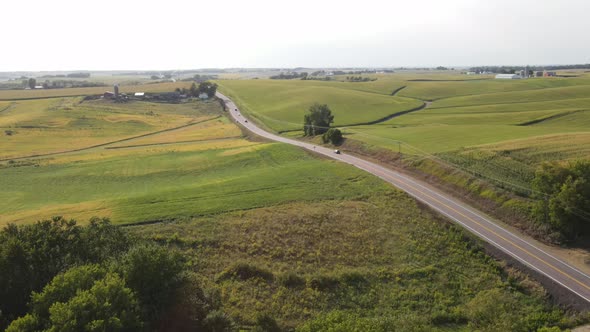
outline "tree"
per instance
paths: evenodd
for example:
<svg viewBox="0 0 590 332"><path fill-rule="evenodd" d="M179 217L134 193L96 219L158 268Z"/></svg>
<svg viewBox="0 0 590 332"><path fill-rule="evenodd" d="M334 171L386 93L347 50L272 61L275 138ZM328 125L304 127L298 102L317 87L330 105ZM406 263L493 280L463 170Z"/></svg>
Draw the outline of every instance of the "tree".
<svg viewBox="0 0 590 332"><path fill-rule="evenodd" d="M36 85L36 80L33 78L29 78L28 82L28 86L32 89L34 89Z"/></svg>
<svg viewBox="0 0 590 332"><path fill-rule="evenodd" d="M198 89L199 94L202 93L206 93L208 96L210 98L214 97L218 86L216 83L208 82L210 81L200 82Z"/></svg>
<svg viewBox="0 0 590 332"><path fill-rule="evenodd" d="M78 226L74 220L67 220L61 217L56 217L50 220L40 221L31 225L17 226L13 224L9 225L0 231L0 289L0 311L5 322L0 321L0 330L4 328L6 323L26 313L27 309L27 303L33 291L38 292L59 273L73 266L81 264L96 263L118 256L128 250L130 242L128 237L121 228L113 226L108 219L92 218L88 226L82 227Z"/></svg>
<svg viewBox="0 0 590 332"><path fill-rule="evenodd" d="M340 130L335 128L331 128L322 135L322 139L323 143L331 143L335 145L340 143L342 140L342 134Z"/></svg>
<svg viewBox="0 0 590 332"><path fill-rule="evenodd" d="M190 89L189 90L191 96L196 97L197 97L199 93L198 94L198 90L196 84L193 82L191 85Z"/></svg>
<svg viewBox="0 0 590 332"><path fill-rule="evenodd" d="M139 306L131 289L127 288L123 279L114 273L109 273L103 279L96 281L90 289L78 292L66 302L56 302L49 308L51 326L48 330L49 332L104 331L137 331L142 327Z"/></svg>
<svg viewBox="0 0 590 332"><path fill-rule="evenodd" d="M588 234L590 230L590 161L578 161L565 166L554 163L544 163L536 173L532 185L535 192L534 196L538 201L533 212L537 219L542 222L547 222L554 228L570 239L578 235Z"/></svg>
<svg viewBox="0 0 590 332"><path fill-rule="evenodd" d="M115 266L115 270L119 272L124 278L127 284L136 294L145 311L146 317L157 317L161 314L162 310L171 304L174 299L174 293L180 287L183 282L184 261L180 254L158 246L152 245L140 245L129 250Z"/></svg>
<svg viewBox="0 0 590 332"><path fill-rule="evenodd" d="M313 136L322 134L326 132L329 128L331 123L333 123L334 116L332 115L328 105L315 103L309 109L309 113L304 115L304 131L306 136Z"/></svg>

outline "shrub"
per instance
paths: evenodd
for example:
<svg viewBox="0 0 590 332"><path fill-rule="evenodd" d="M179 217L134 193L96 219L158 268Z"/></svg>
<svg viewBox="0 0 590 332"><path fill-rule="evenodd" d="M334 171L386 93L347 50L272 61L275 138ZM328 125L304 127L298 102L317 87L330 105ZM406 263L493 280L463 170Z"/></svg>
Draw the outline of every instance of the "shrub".
<svg viewBox="0 0 590 332"><path fill-rule="evenodd" d="M331 143L335 145L341 143L343 137L341 131L339 130L340 129L330 128L322 135L322 139L323 143Z"/></svg>
<svg viewBox="0 0 590 332"><path fill-rule="evenodd" d="M269 271L247 263L238 263L229 267L221 273L218 277L218 281L230 279L234 279L245 280L257 278L270 282L274 279L274 275Z"/></svg>
<svg viewBox="0 0 590 332"><path fill-rule="evenodd" d="M336 288L339 286L340 282L337 278L331 276L319 275L320 276L315 276L310 279L309 279L308 283L310 288L311 288L322 291L331 290Z"/></svg>
<svg viewBox="0 0 590 332"><path fill-rule="evenodd" d="M205 330L212 332L230 332L234 330L234 323L230 317L222 311L216 310L208 314L204 321Z"/></svg>
<svg viewBox="0 0 590 332"><path fill-rule="evenodd" d="M281 332L281 329L276 321L273 317L268 314L262 314L257 317L256 322L256 326L251 330L254 332Z"/></svg>
<svg viewBox="0 0 590 332"><path fill-rule="evenodd" d="M291 273L284 274L279 277L279 283L283 286L287 288L300 288L305 286L305 279L291 272Z"/></svg>

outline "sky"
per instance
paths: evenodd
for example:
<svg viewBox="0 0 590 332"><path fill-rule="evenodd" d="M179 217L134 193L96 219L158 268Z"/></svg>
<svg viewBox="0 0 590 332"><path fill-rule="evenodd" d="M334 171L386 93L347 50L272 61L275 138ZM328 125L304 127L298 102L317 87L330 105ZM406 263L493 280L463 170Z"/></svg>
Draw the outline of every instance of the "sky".
<svg viewBox="0 0 590 332"><path fill-rule="evenodd" d="M25 1L5 0L0 5L0 22L2 41L0 52L0 71L83 70L151 70L246 67L250 68L337 67L409 67L499 65L533 65L590 63L590 20L586 17L590 11L589 0L364 0L360 1L286 0L170 0L166 1L142 0L29 0Z"/></svg>

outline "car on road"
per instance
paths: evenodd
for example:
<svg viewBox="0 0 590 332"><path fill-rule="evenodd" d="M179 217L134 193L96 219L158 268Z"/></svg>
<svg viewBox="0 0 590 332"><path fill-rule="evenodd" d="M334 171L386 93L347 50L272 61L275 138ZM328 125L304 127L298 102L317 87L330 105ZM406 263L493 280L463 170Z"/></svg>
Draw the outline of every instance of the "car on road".
<svg viewBox="0 0 590 332"><path fill-rule="evenodd" d="M335 154L340 154L341 152L337 149L335 150L334 151Z"/></svg>
<svg viewBox="0 0 590 332"><path fill-rule="evenodd" d="M235 111L237 112L238 110L236 107Z"/></svg>
<svg viewBox="0 0 590 332"><path fill-rule="evenodd" d="M244 120L246 124L248 121L248 120Z"/></svg>

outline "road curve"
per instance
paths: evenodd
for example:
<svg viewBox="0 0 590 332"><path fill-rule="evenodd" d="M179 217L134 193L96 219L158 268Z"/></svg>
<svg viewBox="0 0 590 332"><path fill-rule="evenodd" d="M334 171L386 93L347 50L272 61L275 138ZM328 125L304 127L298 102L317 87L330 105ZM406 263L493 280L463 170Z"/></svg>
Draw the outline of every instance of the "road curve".
<svg viewBox="0 0 590 332"><path fill-rule="evenodd" d="M263 130L247 120L241 113L236 105L226 96L218 92L217 97L223 100L232 118L238 123L257 135L276 141L294 145L352 165L370 173L388 182L462 226L488 243L559 285L570 291L574 295L578 296L586 306L590 303L590 276L540 248L530 241L519 234L514 233L493 222L489 216L459 201L423 182L401 173L351 155L337 154L331 149L300 141L279 136Z"/></svg>

